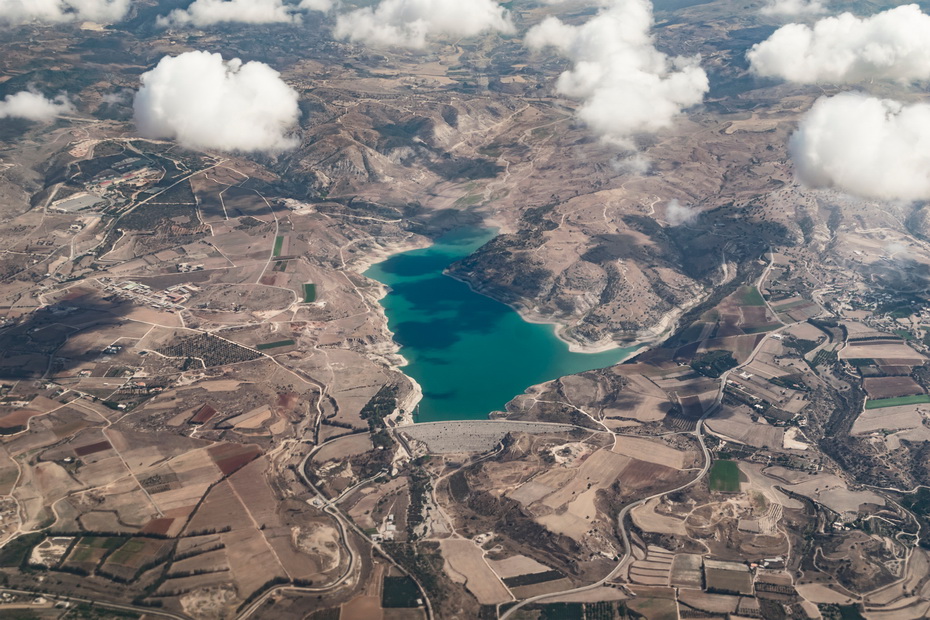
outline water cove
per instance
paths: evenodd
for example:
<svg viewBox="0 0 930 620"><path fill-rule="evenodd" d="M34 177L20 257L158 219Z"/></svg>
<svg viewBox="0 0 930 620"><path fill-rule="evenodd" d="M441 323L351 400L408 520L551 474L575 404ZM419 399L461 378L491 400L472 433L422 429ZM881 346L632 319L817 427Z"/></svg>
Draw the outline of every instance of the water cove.
<svg viewBox="0 0 930 620"><path fill-rule="evenodd" d="M599 353L573 353L555 334L552 326L526 322L510 307L471 290L468 285L443 274L443 270L455 261L470 254L493 237L495 231L486 229L460 229L440 238L431 247L398 254L372 267L364 274L390 287L390 292L381 302L386 312L389 326L409 363L403 370L421 385L423 392L417 422L485 418L491 411L502 410L507 402L530 386L562 376L612 365L627 357L634 349L616 349Z"/></svg>

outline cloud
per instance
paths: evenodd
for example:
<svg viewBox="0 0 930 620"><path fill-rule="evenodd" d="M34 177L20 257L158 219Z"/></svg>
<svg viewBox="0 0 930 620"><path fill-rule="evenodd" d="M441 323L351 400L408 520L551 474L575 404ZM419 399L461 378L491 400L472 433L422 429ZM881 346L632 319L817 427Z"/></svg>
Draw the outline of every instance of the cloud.
<svg viewBox="0 0 930 620"><path fill-rule="evenodd" d="M673 227L692 222L698 217L699 211L686 205L682 205L677 199L671 199L666 207L665 218L668 224Z"/></svg>
<svg viewBox="0 0 930 620"><path fill-rule="evenodd" d="M820 98L802 119L798 129L789 142L789 150L800 180L813 187L836 189L865 198L892 200L930 199L930 109L930 105L922 103L907 105L894 101L853 93L844 93L836 96Z"/></svg>
<svg viewBox="0 0 930 620"><path fill-rule="evenodd" d="M299 7L304 10L311 10L315 11L326 12L331 9L333 4L331 0L301 0Z"/></svg>
<svg viewBox="0 0 930 620"><path fill-rule="evenodd" d="M283 0L196 0L185 9L175 9L166 16L159 16L156 24L162 27L191 25L197 27L203 27L226 22L261 24L270 23L294 23L302 21L300 11L305 10L327 11L331 6L331 0L302 0L299 5L284 4Z"/></svg>
<svg viewBox="0 0 930 620"><path fill-rule="evenodd" d="M142 136L154 138L172 138L188 148L233 151L279 151L296 146L296 140L286 134L296 125L300 114L297 93L281 79L279 73L267 65L259 62L242 63L239 59L224 61L220 55L194 50L175 57L165 56L155 68L141 75L142 86L135 96L133 106L136 125Z"/></svg>
<svg viewBox="0 0 930 620"><path fill-rule="evenodd" d="M8 95L0 103L0 118L21 118L36 121L45 122L50 121L62 114L75 112L75 108L65 95L60 95L54 99L49 99L39 93L30 90Z"/></svg>
<svg viewBox="0 0 930 620"><path fill-rule="evenodd" d="M820 0L770 0L765 6L760 9L760 13L767 16L782 17L788 17L818 15L826 12L826 8Z"/></svg>
<svg viewBox="0 0 930 620"><path fill-rule="evenodd" d="M524 41L529 48L538 50L548 46L554 47L560 54L574 62L573 68L562 73L557 82L557 90L564 95L583 100L577 116L605 139L631 150L634 146L633 137L639 133L650 133L668 127L684 108L700 103L709 86L707 75L699 65L700 57L670 57L656 49L650 32L653 24L652 5L648 0L615 0L582 26L568 25L553 17L549 17L528 32Z"/></svg>
<svg viewBox="0 0 930 620"><path fill-rule="evenodd" d="M117 22L127 15L131 0L0 0L0 22L15 24L34 22L45 22L56 23L80 20L87 20L101 22Z"/></svg>
<svg viewBox="0 0 930 620"><path fill-rule="evenodd" d="M812 27L795 23L785 25L772 34L768 39L753 46L747 54L753 72L764 77L776 77L799 83L852 83L876 79L907 81L930 79L930 17L922 12L916 4L897 7L862 19L848 12L819 20Z"/></svg>
<svg viewBox="0 0 930 620"><path fill-rule="evenodd" d="M412 48L425 48L427 38L432 36L469 37L488 31L512 33L514 29L509 12L502 7L494 0L382 0L374 7L365 7L338 16L334 32L335 38L364 43L375 46L392 46Z"/></svg>
<svg viewBox="0 0 930 620"><path fill-rule="evenodd" d="M626 156L619 156L610 162L613 169L619 174L628 174L636 176L644 176L651 170L652 163L649 159L640 153L633 153Z"/></svg>
<svg viewBox="0 0 930 620"><path fill-rule="evenodd" d="M104 93L101 97L101 103L104 104L113 106L120 105L124 105L128 103L132 100L134 92L130 89L121 89L120 91L109 93Z"/></svg>

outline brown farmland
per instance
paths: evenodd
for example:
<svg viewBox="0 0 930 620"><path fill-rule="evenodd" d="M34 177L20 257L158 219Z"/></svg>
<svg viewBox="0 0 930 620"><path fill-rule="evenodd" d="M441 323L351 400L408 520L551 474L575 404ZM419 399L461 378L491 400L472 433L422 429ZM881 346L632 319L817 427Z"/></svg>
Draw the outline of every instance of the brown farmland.
<svg viewBox="0 0 930 620"><path fill-rule="evenodd" d="M878 399L923 394L924 390L910 376L895 376L893 377L873 377L863 379L863 386L870 398Z"/></svg>

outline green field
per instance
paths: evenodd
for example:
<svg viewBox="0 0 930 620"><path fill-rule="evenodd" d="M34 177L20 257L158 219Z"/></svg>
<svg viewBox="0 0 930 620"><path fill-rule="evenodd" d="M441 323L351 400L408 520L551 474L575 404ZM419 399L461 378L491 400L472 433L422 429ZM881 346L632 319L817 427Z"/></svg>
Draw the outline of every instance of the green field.
<svg viewBox="0 0 930 620"><path fill-rule="evenodd" d="M280 256L283 245L284 240L284 236L276 236L274 244L273 254L274 258Z"/></svg>
<svg viewBox="0 0 930 620"><path fill-rule="evenodd" d="M756 287L752 286L742 286L738 291L739 300L741 304L751 306L761 306L765 305L765 301L763 297Z"/></svg>
<svg viewBox="0 0 930 620"><path fill-rule="evenodd" d="M719 460L714 462L709 472L709 486L712 491L719 491L727 493L734 493L739 492L740 472L736 462L727 460Z"/></svg>
<svg viewBox="0 0 930 620"><path fill-rule="evenodd" d="M118 549L109 557L108 561L112 563L125 565L129 564L131 560L146 548L145 542L137 539L130 539Z"/></svg>
<svg viewBox="0 0 930 620"><path fill-rule="evenodd" d="M121 537L82 537L78 544L83 546L97 548L114 549L124 544L127 540L127 538Z"/></svg>
<svg viewBox="0 0 930 620"><path fill-rule="evenodd" d="M387 608L411 608L419 606L417 602L421 597L419 589L413 580L406 576L400 577L385 576L383 580L382 599L382 607Z"/></svg>
<svg viewBox="0 0 930 620"><path fill-rule="evenodd" d="M256 347L257 350L263 350L286 346L294 345L296 341L288 339L289 340L284 340L266 343L258 344Z"/></svg>
<svg viewBox="0 0 930 620"><path fill-rule="evenodd" d="M313 303L316 299L316 285L312 283L307 283L303 285L304 299L304 303Z"/></svg>
<svg viewBox="0 0 930 620"><path fill-rule="evenodd" d="M873 400L866 401L865 410L877 409L896 406L905 405L926 403L930 403L930 395L919 395Z"/></svg>
<svg viewBox="0 0 930 620"><path fill-rule="evenodd" d="M912 335L910 331L903 329L896 329L892 331L905 340L911 340L915 337Z"/></svg>

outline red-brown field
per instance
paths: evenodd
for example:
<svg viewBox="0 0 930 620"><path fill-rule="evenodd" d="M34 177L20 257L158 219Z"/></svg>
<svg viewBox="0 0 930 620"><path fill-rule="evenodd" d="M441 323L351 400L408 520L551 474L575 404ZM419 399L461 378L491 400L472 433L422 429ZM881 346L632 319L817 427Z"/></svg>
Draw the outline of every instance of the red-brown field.
<svg viewBox="0 0 930 620"><path fill-rule="evenodd" d="M217 413L216 409L208 404L204 404L196 411L189 421L192 424L204 424L214 417Z"/></svg>
<svg viewBox="0 0 930 620"><path fill-rule="evenodd" d="M19 410L8 414L0 418L0 428L5 429L10 429L25 426L30 418L41 414L41 412L30 409L21 409Z"/></svg>
<svg viewBox="0 0 930 620"><path fill-rule="evenodd" d="M877 399L923 394L924 390L910 376L895 376L891 377L886 377L864 378L863 385L870 398Z"/></svg>
<svg viewBox="0 0 930 620"><path fill-rule="evenodd" d="M86 456L107 450L112 448L110 442L106 440L79 447L74 449L75 454L80 457Z"/></svg>
<svg viewBox="0 0 930 620"><path fill-rule="evenodd" d="M144 533L160 535L166 535L170 529L175 519L171 518L158 518L152 520L142 528L141 532Z"/></svg>
<svg viewBox="0 0 930 620"><path fill-rule="evenodd" d="M215 463L222 473L227 476L231 474L253 460L261 454L259 447L251 445L225 444L209 447L208 452Z"/></svg>

